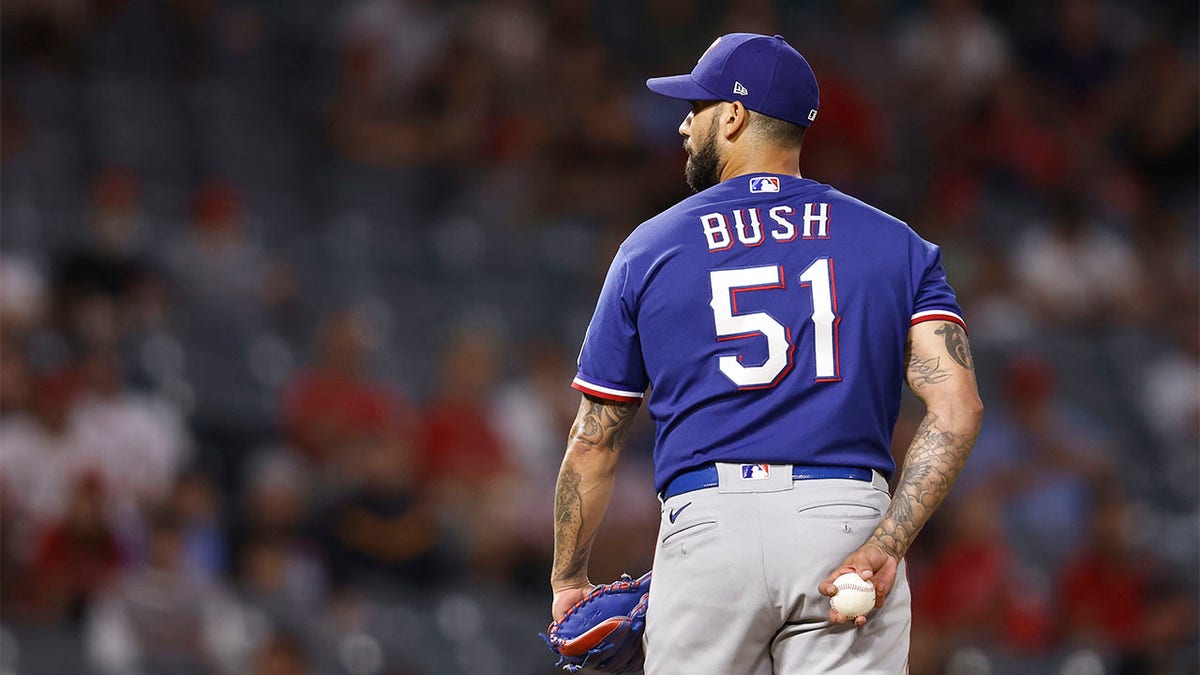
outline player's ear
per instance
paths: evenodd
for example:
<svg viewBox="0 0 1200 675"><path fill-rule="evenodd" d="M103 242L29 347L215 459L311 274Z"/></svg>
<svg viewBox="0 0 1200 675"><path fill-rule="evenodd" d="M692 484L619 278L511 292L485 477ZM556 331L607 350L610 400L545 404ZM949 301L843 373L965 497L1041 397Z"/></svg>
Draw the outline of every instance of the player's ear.
<svg viewBox="0 0 1200 675"><path fill-rule="evenodd" d="M749 124L749 112L740 101L733 101L727 103L720 112L720 121L723 134L727 140L734 140Z"/></svg>

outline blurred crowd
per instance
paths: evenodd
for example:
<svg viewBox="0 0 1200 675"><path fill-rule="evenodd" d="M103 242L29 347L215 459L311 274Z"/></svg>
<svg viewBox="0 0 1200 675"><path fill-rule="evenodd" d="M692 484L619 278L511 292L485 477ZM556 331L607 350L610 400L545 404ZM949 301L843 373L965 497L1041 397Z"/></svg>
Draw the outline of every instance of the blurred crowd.
<svg viewBox="0 0 1200 675"><path fill-rule="evenodd" d="M781 33L810 59L821 85L821 115L805 139L803 173L888 210L940 245L969 323L987 414L977 447L959 483L908 558L915 598L912 673L1197 673L1200 582L1200 74L1195 3L1122 0L993 1L381 0L6 0L0 21L0 673L346 673L351 675L554 672L536 633L548 622L553 479L579 396L569 388L576 352L612 251L635 225L686 195L677 125L687 108L648 94L644 78L687 71L716 34L738 31ZM593 581L649 568L658 518L649 465L653 430L642 414L592 559ZM895 433L898 462L923 412L908 400Z"/></svg>

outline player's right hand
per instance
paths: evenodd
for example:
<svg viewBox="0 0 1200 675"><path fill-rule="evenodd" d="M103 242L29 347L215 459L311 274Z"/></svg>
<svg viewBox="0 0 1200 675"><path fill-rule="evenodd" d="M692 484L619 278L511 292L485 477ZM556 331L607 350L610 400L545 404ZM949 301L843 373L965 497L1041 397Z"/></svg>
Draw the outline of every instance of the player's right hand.
<svg viewBox="0 0 1200 675"><path fill-rule="evenodd" d="M854 572L864 579L873 583L876 593L876 609L881 608L888 594L894 585L900 561L872 542L868 541L855 551L819 585L819 592L823 595L831 597L837 593L837 587L832 583L838 576L850 572ZM830 607L829 614L831 624L845 624L849 619ZM862 627L867 621L867 614L854 619L855 625Z"/></svg>

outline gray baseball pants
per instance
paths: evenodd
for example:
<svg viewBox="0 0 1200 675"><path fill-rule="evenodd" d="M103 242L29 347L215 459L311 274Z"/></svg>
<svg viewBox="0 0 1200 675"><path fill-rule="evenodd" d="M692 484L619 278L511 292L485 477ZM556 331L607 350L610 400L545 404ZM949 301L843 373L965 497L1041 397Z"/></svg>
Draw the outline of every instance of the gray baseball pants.
<svg viewBox="0 0 1200 675"><path fill-rule="evenodd" d="M841 479L791 480L791 465L771 465L767 479L742 480L739 464L718 464L719 486L671 496L663 504L645 634L647 675L694 675L899 674L907 671L912 604L903 563L883 608L873 612L864 628L829 623L828 598L819 594L818 585L870 535L890 503L886 481L876 473L874 482Z"/></svg>

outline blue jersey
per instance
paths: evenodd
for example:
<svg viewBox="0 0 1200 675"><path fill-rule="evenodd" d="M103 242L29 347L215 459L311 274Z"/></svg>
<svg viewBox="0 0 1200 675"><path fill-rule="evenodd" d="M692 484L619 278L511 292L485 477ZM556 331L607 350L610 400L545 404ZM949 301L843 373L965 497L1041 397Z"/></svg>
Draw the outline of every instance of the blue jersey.
<svg viewBox="0 0 1200 675"><path fill-rule="evenodd" d="M692 196L639 226L620 247L611 264L581 351L574 387L590 395L617 401L640 401L649 392L648 409L656 425L655 484L659 491L678 473L716 461L865 467L890 475L895 469L889 446L900 403L905 369L904 349L910 325L931 319L962 323L961 312L942 266L938 247L922 239L902 222L827 185L791 176L763 174L733 178Z"/></svg>

